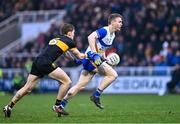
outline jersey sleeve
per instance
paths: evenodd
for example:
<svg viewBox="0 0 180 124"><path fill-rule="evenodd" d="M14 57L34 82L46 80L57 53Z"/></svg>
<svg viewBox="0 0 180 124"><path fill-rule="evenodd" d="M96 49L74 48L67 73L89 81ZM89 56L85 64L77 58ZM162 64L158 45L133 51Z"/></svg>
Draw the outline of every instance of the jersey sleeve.
<svg viewBox="0 0 180 124"><path fill-rule="evenodd" d="M107 34L107 30L105 28L101 28L97 30L96 31L96 32L98 36L99 39L103 39L106 35Z"/></svg>
<svg viewBox="0 0 180 124"><path fill-rule="evenodd" d="M68 42L69 49L77 48L76 47L75 41L72 40Z"/></svg>

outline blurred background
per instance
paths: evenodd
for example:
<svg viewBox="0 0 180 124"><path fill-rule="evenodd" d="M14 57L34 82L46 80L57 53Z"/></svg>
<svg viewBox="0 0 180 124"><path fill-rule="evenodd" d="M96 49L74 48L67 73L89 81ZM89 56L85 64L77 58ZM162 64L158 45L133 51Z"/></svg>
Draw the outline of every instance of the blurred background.
<svg viewBox="0 0 180 124"><path fill-rule="evenodd" d="M109 14L114 12L122 14L123 18L123 27L121 32L117 32L112 48L107 51L107 54L113 52L118 53L121 59L120 63L115 68L119 75L116 81L109 87L105 91L105 93L114 93L153 94L164 95L168 89L169 93L179 93L180 71L180 0L82 0L4 0L0 0L0 81L0 88L1 94L8 93L14 93L23 85L26 80L27 75L31 68L32 62L33 60L52 38L58 37L60 25L64 22L72 23L76 29L76 33L75 40L78 48L81 52L85 51L88 45L87 37L90 33L99 28L107 25L107 18ZM75 84L79 76L81 70L81 66L78 66L66 57L64 55L55 62L66 71L73 81L73 85ZM35 93L41 93L57 91L59 84L45 76L39 83L34 90ZM95 89L102 77L97 74L84 90L85 91L90 91Z"/></svg>

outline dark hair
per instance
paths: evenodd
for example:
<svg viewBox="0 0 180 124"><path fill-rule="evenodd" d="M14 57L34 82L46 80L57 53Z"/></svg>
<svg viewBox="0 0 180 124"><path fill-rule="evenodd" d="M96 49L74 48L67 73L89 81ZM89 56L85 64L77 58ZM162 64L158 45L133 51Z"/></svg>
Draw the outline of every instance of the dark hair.
<svg viewBox="0 0 180 124"><path fill-rule="evenodd" d="M114 19L118 18L118 17L122 19L123 18L122 15L121 15L117 13L113 13L109 15L108 20L108 24L112 24L111 23Z"/></svg>
<svg viewBox="0 0 180 124"><path fill-rule="evenodd" d="M61 27L61 30L60 28L61 32L62 35L67 35L67 33L73 31L75 29L73 25L68 23L64 23Z"/></svg>

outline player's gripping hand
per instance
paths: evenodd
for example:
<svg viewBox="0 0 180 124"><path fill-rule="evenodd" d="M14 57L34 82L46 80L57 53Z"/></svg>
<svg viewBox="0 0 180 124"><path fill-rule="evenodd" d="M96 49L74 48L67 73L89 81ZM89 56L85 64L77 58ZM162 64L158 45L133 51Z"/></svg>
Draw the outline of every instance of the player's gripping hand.
<svg viewBox="0 0 180 124"><path fill-rule="evenodd" d="M102 64L103 60L102 62L102 55L95 52L89 51L87 54L87 56L94 64L98 66Z"/></svg>
<svg viewBox="0 0 180 124"><path fill-rule="evenodd" d="M95 52L90 51L88 52L87 53L87 59L88 57L91 61L92 59L95 54Z"/></svg>
<svg viewBox="0 0 180 124"><path fill-rule="evenodd" d="M92 61L93 61L95 65L100 66L102 63L103 62L101 56L99 54L95 54L93 57Z"/></svg>

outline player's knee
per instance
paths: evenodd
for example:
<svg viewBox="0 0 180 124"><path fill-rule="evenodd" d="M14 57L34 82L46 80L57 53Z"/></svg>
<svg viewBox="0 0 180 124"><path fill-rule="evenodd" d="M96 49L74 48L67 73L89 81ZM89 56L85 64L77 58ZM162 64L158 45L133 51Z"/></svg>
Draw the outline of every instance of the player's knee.
<svg viewBox="0 0 180 124"><path fill-rule="evenodd" d="M116 71L114 74L114 80L117 79L118 75Z"/></svg>
<svg viewBox="0 0 180 124"><path fill-rule="evenodd" d="M71 79L67 79L63 81L61 81L61 82L66 85L71 85L72 82Z"/></svg>
<svg viewBox="0 0 180 124"><path fill-rule="evenodd" d="M66 85L69 85L70 86L72 82L70 79L66 81Z"/></svg>
<svg viewBox="0 0 180 124"><path fill-rule="evenodd" d="M109 76L112 80L116 80L118 76L117 72L115 72L110 75Z"/></svg>

